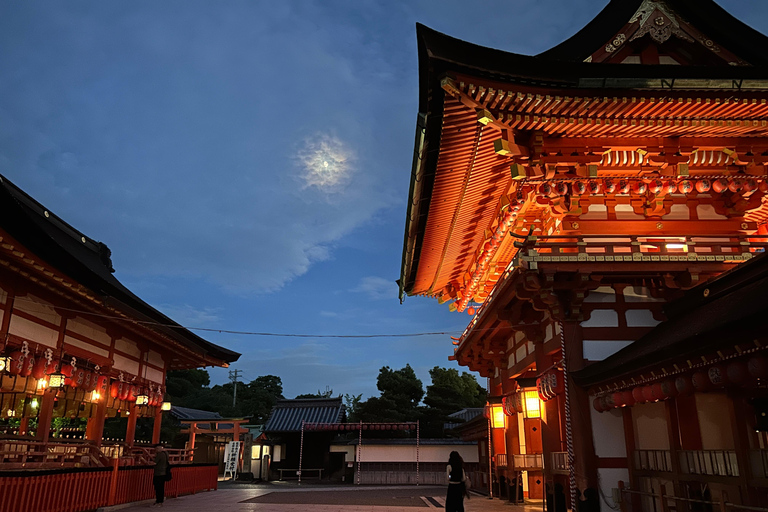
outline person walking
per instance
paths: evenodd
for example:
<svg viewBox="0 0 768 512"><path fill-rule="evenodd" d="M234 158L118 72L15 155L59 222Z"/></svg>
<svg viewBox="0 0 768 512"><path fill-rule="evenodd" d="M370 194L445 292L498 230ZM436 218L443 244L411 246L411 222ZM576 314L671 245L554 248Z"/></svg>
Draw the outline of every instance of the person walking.
<svg viewBox="0 0 768 512"><path fill-rule="evenodd" d="M457 451L452 451L449 456L449 460L446 469L446 473L448 481L448 487L445 506L446 512L464 512L464 505L463 500L466 493L466 481L467 477L463 468L463 459Z"/></svg>
<svg viewBox="0 0 768 512"><path fill-rule="evenodd" d="M169 457L162 444L159 444L155 446L156 453L154 462L155 462L153 478L153 483L156 496L156 501L152 506L157 506L162 507L163 505L165 494L165 484L168 479L167 476L170 468Z"/></svg>

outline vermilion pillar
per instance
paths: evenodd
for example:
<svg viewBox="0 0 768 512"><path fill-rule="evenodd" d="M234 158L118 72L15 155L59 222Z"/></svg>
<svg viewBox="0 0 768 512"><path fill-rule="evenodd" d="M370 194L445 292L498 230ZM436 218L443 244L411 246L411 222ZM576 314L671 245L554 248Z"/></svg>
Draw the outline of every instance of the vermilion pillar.
<svg viewBox="0 0 768 512"><path fill-rule="evenodd" d="M152 443L157 445L160 441L161 428L162 420L162 412L161 407L157 407L156 412L154 418L153 426Z"/></svg>
<svg viewBox="0 0 768 512"><path fill-rule="evenodd" d="M137 407L135 403L131 403L128 409L129 413L127 426L125 440L126 444L132 447L134 443L135 437L135 433L137 417Z"/></svg>
<svg viewBox="0 0 768 512"><path fill-rule="evenodd" d="M101 397L96 406L94 415L88 419L86 430L86 438L97 445L101 445L103 436L104 424L106 417L107 405L106 407L107 397Z"/></svg>
<svg viewBox="0 0 768 512"><path fill-rule="evenodd" d="M49 390L44 391L40 406L38 417L38 426L35 438L45 443L49 442L50 431L56 391L48 389Z"/></svg>

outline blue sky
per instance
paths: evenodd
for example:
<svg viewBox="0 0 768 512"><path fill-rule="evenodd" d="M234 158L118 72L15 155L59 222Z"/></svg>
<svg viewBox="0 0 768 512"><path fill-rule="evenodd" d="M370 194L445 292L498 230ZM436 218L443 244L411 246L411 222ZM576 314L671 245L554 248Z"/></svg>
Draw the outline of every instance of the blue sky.
<svg viewBox="0 0 768 512"><path fill-rule="evenodd" d="M141 297L185 326L248 331L321 334L407 333L463 330L470 318L432 300L410 297L401 307L397 291L417 106L416 22L474 43L526 54L537 54L570 36L600 12L606 0L468 1L441 0L379 1L82 1L2 0L0 8L0 172L82 232L110 245L117 277ZM450 337L351 339L271 338L201 333L205 338L244 354L236 364L247 381L265 373L281 376L287 397L331 387L335 393L373 395L379 367L412 365L427 386L432 366L454 367ZM761 0L721 0L720 5L762 32L768 32L768 3ZM226 380L226 369L211 370L215 383Z"/></svg>

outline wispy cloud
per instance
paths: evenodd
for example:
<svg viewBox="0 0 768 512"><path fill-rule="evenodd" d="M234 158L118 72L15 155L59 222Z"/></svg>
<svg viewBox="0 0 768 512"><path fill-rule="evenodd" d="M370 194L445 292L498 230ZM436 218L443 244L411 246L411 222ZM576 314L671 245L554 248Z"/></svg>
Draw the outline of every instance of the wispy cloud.
<svg viewBox="0 0 768 512"><path fill-rule="evenodd" d="M157 308L176 322L185 327L204 327L209 328L215 325L221 318L221 308L197 308L187 304L179 305L162 304Z"/></svg>
<svg viewBox="0 0 768 512"><path fill-rule="evenodd" d="M363 293L367 295L369 299L374 300L394 299L397 295L397 285L394 280L390 280L375 276L366 276L361 279L358 285L350 290L352 292L359 293Z"/></svg>
<svg viewBox="0 0 768 512"><path fill-rule="evenodd" d="M354 153L338 138L327 134L317 134L305 140L303 146L297 153L297 159L301 168L301 175L306 187L315 187L326 192L339 192L348 184L353 172Z"/></svg>

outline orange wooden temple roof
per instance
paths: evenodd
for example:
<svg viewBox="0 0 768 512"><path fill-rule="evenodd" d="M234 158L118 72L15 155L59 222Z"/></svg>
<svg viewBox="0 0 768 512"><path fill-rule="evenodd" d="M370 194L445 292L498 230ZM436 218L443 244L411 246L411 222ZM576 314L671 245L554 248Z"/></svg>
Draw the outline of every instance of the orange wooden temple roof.
<svg viewBox="0 0 768 512"><path fill-rule="evenodd" d="M695 227L693 222L667 223L658 235L680 235L699 228L711 233L755 233L768 217L763 197L768 148L768 38L735 19L710 0L613 0L593 21L567 41L539 55L525 56L474 45L417 25L420 71L420 113L417 128L400 281L401 295L427 295L443 301L455 300L460 311L472 300L482 303L518 253L513 234L542 236L632 230L639 235L646 227L642 223L629 226L590 224L589 229L567 220L574 201L541 192L542 184L577 186L590 180L665 181L679 187L684 180L746 179L755 190L740 203L726 191L714 200L728 205L728 220ZM657 200L659 218L674 203L684 203L698 194L695 190ZM635 197L611 193L612 199L632 206ZM579 199L581 207L589 204L586 193ZM658 224L650 211L648 226Z"/></svg>

